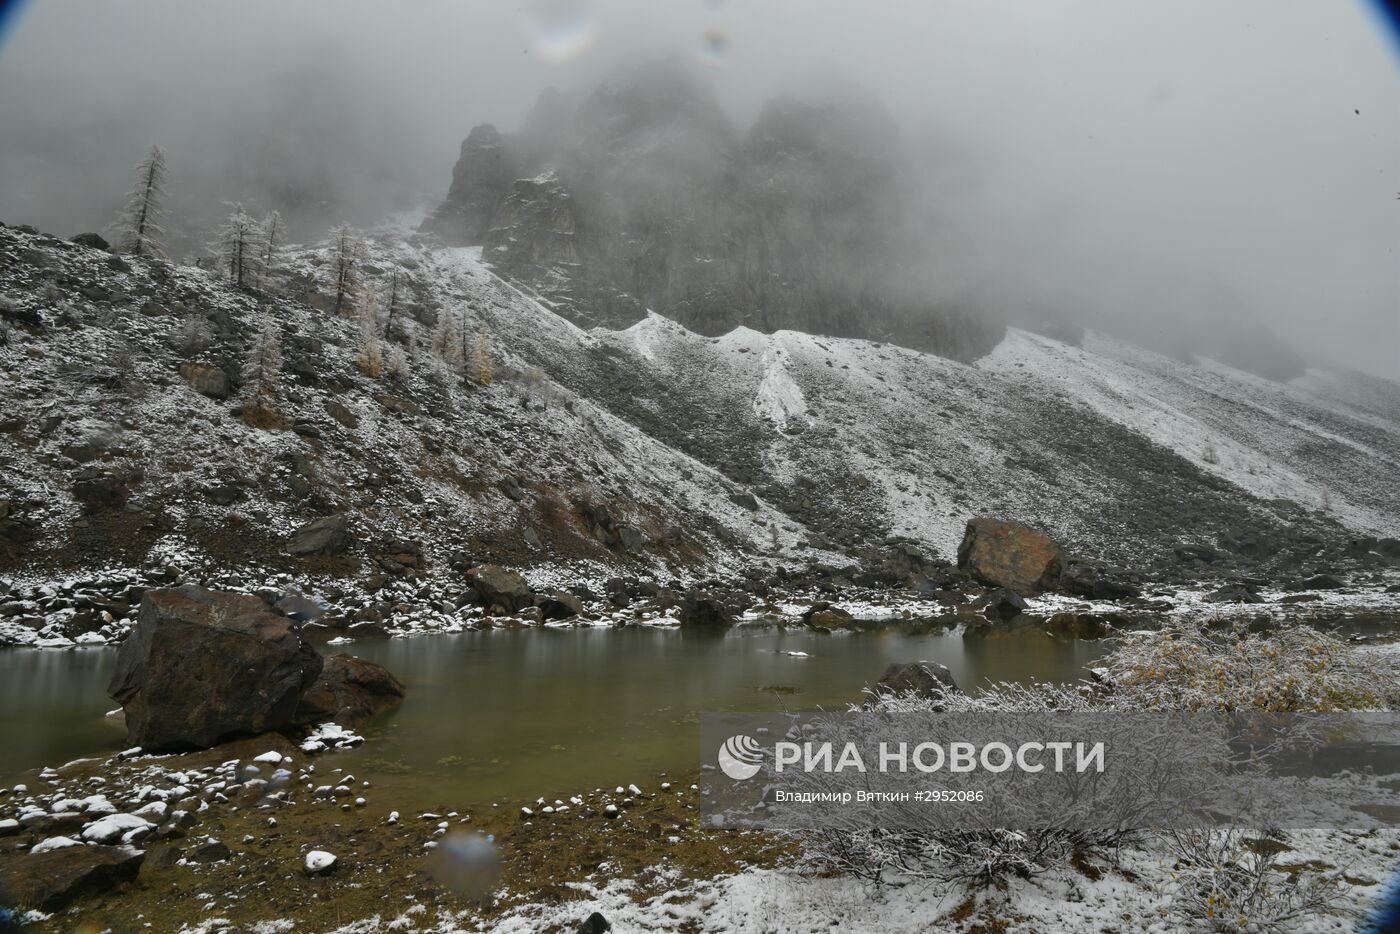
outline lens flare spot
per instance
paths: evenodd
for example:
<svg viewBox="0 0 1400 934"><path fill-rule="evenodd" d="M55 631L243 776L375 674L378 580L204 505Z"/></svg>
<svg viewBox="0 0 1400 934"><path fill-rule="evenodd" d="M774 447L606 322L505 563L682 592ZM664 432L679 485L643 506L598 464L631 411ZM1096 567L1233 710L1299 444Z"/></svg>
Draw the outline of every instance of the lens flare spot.
<svg viewBox="0 0 1400 934"><path fill-rule="evenodd" d="M718 65L724 63L730 48L730 38L722 29L709 29L702 34L698 54L699 60L703 63L711 65Z"/></svg>
<svg viewBox="0 0 1400 934"><path fill-rule="evenodd" d="M591 48L597 37L597 27L591 8L584 0L535 0L527 17L531 51L543 62L553 65L564 64L581 56Z"/></svg>

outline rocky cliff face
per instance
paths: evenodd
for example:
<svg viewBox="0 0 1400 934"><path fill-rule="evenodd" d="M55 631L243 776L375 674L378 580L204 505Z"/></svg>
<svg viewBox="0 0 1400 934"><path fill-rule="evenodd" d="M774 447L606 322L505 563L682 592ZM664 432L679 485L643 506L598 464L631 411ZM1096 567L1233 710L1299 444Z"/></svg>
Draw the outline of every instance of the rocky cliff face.
<svg viewBox="0 0 1400 934"><path fill-rule="evenodd" d="M462 144L446 201L423 223L423 229L437 233L450 242L480 243L490 227L493 214L502 194L516 177L518 162L497 129L488 123L474 128Z"/></svg>
<svg viewBox="0 0 1400 934"><path fill-rule="evenodd" d="M747 133L738 133L708 94L681 71L653 64L608 81L569 113L556 96L543 101L518 134L504 136L488 125L475 128L464 143L447 199L424 226L455 244L485 244L487 261L545 298L555 310L584 326L627 327L643 318L648 307L702 334L719 335L743 325L763 332L790 329L825 335L878 338L969 360L990 349L1003 333L1001 326L936 304L911 282L909 272L920 265L918 238L905 237L908 176L897 155L897 129L875 103L852 99L829 104L779 99L766 107Z"/></svg>

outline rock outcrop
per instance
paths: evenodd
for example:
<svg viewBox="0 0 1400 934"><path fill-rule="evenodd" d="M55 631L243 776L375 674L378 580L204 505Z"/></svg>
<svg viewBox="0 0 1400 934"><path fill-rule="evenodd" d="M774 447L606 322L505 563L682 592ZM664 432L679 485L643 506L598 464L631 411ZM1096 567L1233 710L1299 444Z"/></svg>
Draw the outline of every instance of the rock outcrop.
<svg viewBox="0 0 1400 934"><path fill-rule="evenodd" d="M423 230L437 233L449 241L473 244L481 243L491 226L496 207L504 191L517 177L519 166L506 141L495 127L488 123L473 128L462 144L446 200L423 224Z"/></svg>
<svg viewBox="0 0 1400 934"><path fill-rule="evenodd" d="M26 907L51 912L64 908L80 897L103 892L136 879L144 858L143 852L127 846L80 845L63 847L35 853L11 853L0 859L0 905Z"/></svg>
<svg viewBox="0 0 1400 934"><path fill-rule="evenodd" d="M1057 586L1063 563L1063 554L1059 545L1047 536L1019 524L980 516L969 521L958 554L958 567L968 571L987 584L1025 594L1052 590Z"/></svg>
<svg viewBox="0 0 1400 934"><path fill-rule="evenodd" d="M344 552L350 545L349 517L341 512L319 518L306 523L293 534L287 545L288 552L298 556L321 555L336 555Z"/></svg>
<svg viewBox="0 0 1400 934"><path fill-rule="evenodd" d="M124 708L129 744L149 750L172 750L209 747L227 738L271 731L291 724L302 696L322 672L323 659L297 631L292 620L278 613L257 597L213 592L194 587L147 591L141 605L136 627L121 646L108 692Z"/></svg>
<svg viewBox="0 0 1400 934"><path fill-rule="evenodd" d="M730 626L735 620L735 614L732 608L717 596L703 590L692 590L685 593L679 604L678 618L682 628L720 628Z"/></svg>
<svg viewBox="0 0 1400 934"><path fill-rule="evenodd" d="M909 271L921 268L920 237L908 232L915 176L897 158L897 128L875 99L851 88L820 102L782 98L767 105L746 134L735 129L709 92L680 67L656 61L618 73L581 101L571 115L556 96L540 106L519 133L503 134L488 124L474 128L463 143L447 197L422 227L453 243L484 244L484 258L549 299L552 308L583 326L627 327L654 310L706 335L718 335L741 325L767 332L791 328L825 335L879 338L970 359L992 348L1005 328L930 300Z"/></svg>

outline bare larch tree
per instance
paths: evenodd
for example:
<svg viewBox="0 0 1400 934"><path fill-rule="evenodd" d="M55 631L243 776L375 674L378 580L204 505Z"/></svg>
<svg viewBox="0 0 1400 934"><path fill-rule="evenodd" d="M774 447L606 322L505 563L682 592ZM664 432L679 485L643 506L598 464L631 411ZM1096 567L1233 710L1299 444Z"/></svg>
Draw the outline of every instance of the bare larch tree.
<svg viewBox="0 0 1400 934"><path fill-rule="evenodd" d="M165 192L166 172L165 151L155 144L145 158L136 164L137 181L117 222L118 238L118 249L122 252L138 256L164 257L162 242L165 231L160 222L163 215L163 201Z"/></svg>
<svg viewBox="0 0 1400 934"><path fill-rule="evenodd" d="M331 284L334 294L334 311L338 314L345 314L353 309L360 285L360 266L364 252L363 242L356 231L348 225L342 225L333 231L330 244L330 268Z"/></svg>
<svg viewBox="0 0 1400 934"><path fill-rule="evenodd" d="M231 283L240 288L251 286L258 279L262 264L262 232L259 224L239 205L234 205L233 211L219 232L218 247L228 279Z"/></svg>

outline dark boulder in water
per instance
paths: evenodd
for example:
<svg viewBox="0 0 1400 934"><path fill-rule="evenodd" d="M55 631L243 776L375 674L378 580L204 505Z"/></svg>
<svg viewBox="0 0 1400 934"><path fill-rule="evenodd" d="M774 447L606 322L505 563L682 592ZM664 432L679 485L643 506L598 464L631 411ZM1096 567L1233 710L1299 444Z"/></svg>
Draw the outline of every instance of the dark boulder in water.
<svg viewBox="0 0 1400 934"><path fill-rule="evenodd" d="M204 748L229 738L266 732L290 725L303 695L322 672L323 660L287 617L276 612L258 597L209 591L189 586L147 591L141 606L136 627L121 646L108 692L124 708L129 743L150 750Z"/></svg>
<svg viewBox="0 0 1400 934"><path fill-rule="evenodd" d="M875 688L877 692L892 694L913 694L925 697L936 697L959 689L949 669L941 664L927 660L909 663L894 663L889 666L879 680Z"/></svg>

